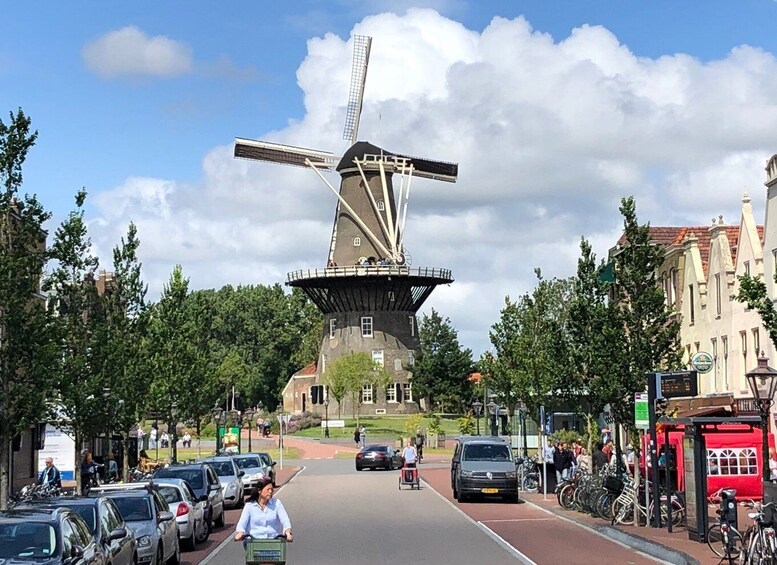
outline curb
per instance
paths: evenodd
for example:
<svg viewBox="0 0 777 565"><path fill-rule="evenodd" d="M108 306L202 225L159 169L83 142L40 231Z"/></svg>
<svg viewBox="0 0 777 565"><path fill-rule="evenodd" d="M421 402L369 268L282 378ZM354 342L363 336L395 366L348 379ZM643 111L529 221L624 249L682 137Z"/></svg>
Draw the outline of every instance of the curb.
<svg viewBox="0 0 777 565"><path fill-rule="evenodd" d="M688 554L634 534L629 533L609 525L589 524L578 519L559 508L541 506L529 500L523 499L557 516L571 521L585 528L589 528L608 538L628 546L649 556L674 565L701 565L697 559Z"/></svg>

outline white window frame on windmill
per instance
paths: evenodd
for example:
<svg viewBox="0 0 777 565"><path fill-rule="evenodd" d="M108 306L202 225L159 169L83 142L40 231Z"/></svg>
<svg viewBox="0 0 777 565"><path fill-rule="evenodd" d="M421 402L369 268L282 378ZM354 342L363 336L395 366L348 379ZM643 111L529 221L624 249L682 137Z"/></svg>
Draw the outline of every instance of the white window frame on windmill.
<svg viewBox="0 0 777 565"><path fill-rule="evenodd" d="M373 349L372 352L372 360L377 363L382 367L384 367L384 350L380 349Z"/></svg>
<svg viewBox="0 0 777 565"><path fill-rule="evenodd" d="M362 404L374 404L374 388L372 384L367 384L362 386Z"/></svg>
<svg viewBox="0 0 777 565"><path fill-rule="evenodd" d="M377 200L377 210L380 211L385 211L385 204L383 200Z"/></svg>
<svg viewBox="0 0 777 565"><path fill-rule="evenodd" d="M396 383L391 383L386 389L386 403L397 403L396 394Z"/></svg>
<svg viewBox="0 0 777 565"><path fill-rule="evenodd" d="M367 338L367 337L371 338L374 337L373 324L373 317L369 316L361 316L361 336Z"/></svg>
<svg viewBox="0 0 777 565"><path fill-rule="evenodd" d="M360 247L361 245L361 237L359 236L355 236L353 239L353 246L356 247Z"/></svg>
<svg viewBox="0 0 777 565"><path fill-rule="evenodd" d="M406 402L413 402L412 386L412 382L406 382L402 384L403 400Z"/></svg>
<svg viewBox="0 0 777 565"><path fill-rule="evenodd" d="M412 316L409 316L410 332L411 337L415 337L415 326L416 328L415 320L415 316L410 315Z"/></svg>
<svg viewBox="0 0 777 565"><path fill-rule="evenodd" d="M415 361L415 351L413 350L407 350L408 364L410 366L414 365Z"/></svg>
<svg viewBox="0 0 777 565"><path fill-rule="evenodd" d="M334 318L330 318L329 323L329 338L333 340L336 336L336 328L337 320Z"/></svg>

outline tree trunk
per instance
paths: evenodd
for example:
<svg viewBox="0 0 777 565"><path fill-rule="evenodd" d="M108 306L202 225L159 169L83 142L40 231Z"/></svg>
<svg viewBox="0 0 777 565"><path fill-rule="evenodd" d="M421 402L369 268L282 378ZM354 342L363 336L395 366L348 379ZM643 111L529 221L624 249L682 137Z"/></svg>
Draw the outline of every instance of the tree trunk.
<svg viewBox="0 0 777 565"><path fill-rule="evenodd" d="M10 447L11 439L4 435L0 435L0 510L4 511L8 509L10 485L9 469L10 461Z"/></svg>
<svg viewBox="0 0 777 565"><path fill-rule="evenodd" d="M125 431L122 431L123 458L122 463L122 479L125 483L129 481L129 454L130 448L129 433Z"/></svg>
<svg viewBox="0 0 777 565"><path fill-rule="evenodd" d="M172 450L171 460L172 464L177 462L177 443L178 439L177 432L177 425L174 421L172 424L172 435L170 435L171 446Z"/></svg>
<svg viewBox="0 0 777 565"><path fill-rule="evenodd" d="M76 491L83 496L83 492L81 492L81 465L82 457L80 452L81 450L81 434L74 430L74 446L75 454L74 459L75 463L74 468L74 478L76 482Z"/></svg>

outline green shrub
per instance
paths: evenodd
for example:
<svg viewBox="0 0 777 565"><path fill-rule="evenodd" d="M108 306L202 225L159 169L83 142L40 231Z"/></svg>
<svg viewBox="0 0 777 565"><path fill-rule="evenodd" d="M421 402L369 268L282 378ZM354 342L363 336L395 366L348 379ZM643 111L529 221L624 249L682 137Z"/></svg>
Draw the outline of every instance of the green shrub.
<svg viewBox="0 0 777 565"><path fill-rule="evenodd" d="M441 419L439 415L433 414L427 418L428 422L427 429L429 434L438 434L443 431L441 423Z"/></svg>
<svg viewBox="0 0 777 565"><path fill-rule="evenodd" d="M474 416L472 412L468 411L466 414L458 419L458 426L460 434L465 435L471 435L475 433L476 428L476 424Z"/></svg>
<svg viewBox="0 0 777 565"><path fill-rule="evenodd" d="M581 435L577 432L573 430L557 430L549 437L555 442L557 441L562 443L566 443L571 446L572 442L576 441L580 443L583 439Z"/></svg>

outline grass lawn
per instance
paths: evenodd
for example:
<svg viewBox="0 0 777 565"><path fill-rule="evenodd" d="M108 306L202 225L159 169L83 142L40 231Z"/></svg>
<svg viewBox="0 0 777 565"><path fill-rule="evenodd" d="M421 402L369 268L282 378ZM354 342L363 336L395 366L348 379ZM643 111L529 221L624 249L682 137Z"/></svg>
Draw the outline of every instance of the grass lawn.
<svg viewBox="0 0 777 565"><path fill-rule="evenodd" d="M415 434L413 430L408 430L406 426L412 416L384 416L372 417L368 416L359 418L359 425L363 425L366 429L367 442L372 438L389 438L408 437ZM353 418L344 418L345 428L329 426L330 438L346 439L353 440L353 434L358 422ZM445 417L440 420L446 438L450 439L459 435L457 417ZM318 428L310 428L296 432L293 436L300 437L319 438L323 437L324 429ZM422 429L427 430L430 420L425 418L421 422ZM330 415L330 420L336 419L336 415Z"/></svg>
<svg viewBox="0 0 777 565"><path fill-rule="evenodd" d="M190 459L199 459L212 456L214 451L202 448L199 452L196 446L191 448L178 448L178 461L184 461ZM283 456L284 460L291 459L298 459L302 452L296 448L285 447L283 451ZM260 451L269 453L273 460L277 461L280 457L279 449L275 447L271 449ZM159 449L159 457L161 461L169 461L167 449ZM148 453L153 459L156 454L156 450L147 450Z"/></svg>

